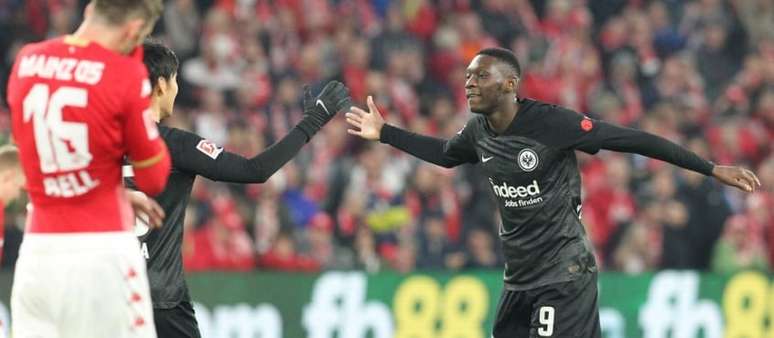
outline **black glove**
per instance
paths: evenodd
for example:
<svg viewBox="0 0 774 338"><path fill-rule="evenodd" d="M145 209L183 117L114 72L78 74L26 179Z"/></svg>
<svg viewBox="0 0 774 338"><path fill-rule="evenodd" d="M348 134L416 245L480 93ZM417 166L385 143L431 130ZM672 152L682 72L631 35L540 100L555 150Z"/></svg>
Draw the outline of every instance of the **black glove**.
<svg viewBox="0 0 774 338"><path fill-rule="evenodd" d="M307 135L307 142L317 132L340 111L349 109L352 105L349 90L345 85L337 81L329 81L326 85L316 97L312 97L311 92L308 86L304 86L304 97L303 101L304 113L304 119L296 126Z"/></svg>

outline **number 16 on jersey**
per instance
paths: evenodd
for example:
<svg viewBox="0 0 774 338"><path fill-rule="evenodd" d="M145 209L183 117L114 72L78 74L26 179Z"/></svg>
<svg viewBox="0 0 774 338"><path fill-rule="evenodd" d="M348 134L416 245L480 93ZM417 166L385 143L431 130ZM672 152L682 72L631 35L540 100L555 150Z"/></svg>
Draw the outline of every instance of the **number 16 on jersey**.
<svg viewBox="0 0 774 338"><path fill-rule="evenodd" d="M85 123L63 121L62 110L66 107L86 108L89 95L85 89L73 87L62 87L51 93L48 84L35 84L31 89L23 101L24 119L25 124L32 122L36 148L40 162L40 169L43 174L61 174L53 176L45 177L43 182L46 195L54 197L72 197L81 195L96 187L99 182L93 180L87 171L75 171L87 168L92 159L92 155L89 150L88 127Z"/></svg>

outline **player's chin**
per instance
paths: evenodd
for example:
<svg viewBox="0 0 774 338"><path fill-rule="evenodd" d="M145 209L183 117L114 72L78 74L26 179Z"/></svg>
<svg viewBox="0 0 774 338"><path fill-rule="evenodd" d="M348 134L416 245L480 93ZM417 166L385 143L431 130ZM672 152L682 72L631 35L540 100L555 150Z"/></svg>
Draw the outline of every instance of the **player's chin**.
<svg viewBox="0 0 774 338"><path fill-rule="evenodd" d="M489 115L491 112L491 110L481 106L482 105L473 104L469 103L469 107L471 112L477 114L485 115Z"/></svg>
<svg viewBox="0 0 774 338"><path fill-rule="evenodd" d="M173 109L165 109L159 113L159 119L160 121L165 119L173 115Z"/></svg>

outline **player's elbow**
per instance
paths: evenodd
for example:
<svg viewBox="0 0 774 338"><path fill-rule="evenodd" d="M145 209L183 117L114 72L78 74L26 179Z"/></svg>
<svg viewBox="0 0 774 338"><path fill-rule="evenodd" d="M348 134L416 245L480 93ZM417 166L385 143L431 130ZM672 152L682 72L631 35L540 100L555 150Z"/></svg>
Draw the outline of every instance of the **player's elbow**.
<svg viewBox="0 0 774 338"><path fill-rule="evenodd" d="M135 183L138 189L150 196L156 196L162 192L166 186L171 167L171 161L168 154L165 154L161 160L155 164L149 167L137 169L139 168L134 168L135 176Z"/></svg>
<svg viewBox="0 0 774 338"><path fill-rule="evenodd" d="M143 192L150 196L155 196L161 193L166 185L168 178L159 176L155 177L150 177L143 179L139 176L135 176L135 182L138 189Z"/></svg>
<svg viewBox="0 0 774 338"><path fill-rule="evenodd" d="M255 183L262 184L268 181L271 176L279 170L279 168L276 170L271 170L266 168L265 166L261 165L260 161L249 161L248 166L250 172L254 173L251 183Z"/></svg>

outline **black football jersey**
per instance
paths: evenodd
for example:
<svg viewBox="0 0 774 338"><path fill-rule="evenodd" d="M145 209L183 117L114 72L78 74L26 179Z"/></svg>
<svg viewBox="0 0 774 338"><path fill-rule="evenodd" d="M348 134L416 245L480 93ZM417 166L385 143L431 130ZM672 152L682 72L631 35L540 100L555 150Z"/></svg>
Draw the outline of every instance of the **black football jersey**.
<svg viewBox="0 0 774 338"><path fill-rule="evenodd" d="M594 122L574 112L552 105L524 99L520 101L520 108L508 129L500 135L493 132L484 116L474 116L458 134L447 143L446 153L470 163L477 163L482 167L497 202L502 219L499 235L506 260L505 275L506 284L512 289L528 289L547 284L571 280L581 271L596 269L591 246L581 222L581 179L574 150L578 149L594 154L599 148L593 143Z"/></svg>
<svg viewBox="0 0 774 338"><path fill-rule="evenodd" d="M221 147L193 133L178 129L159 126L160 134L168 146L172 161L172 169L165 190L155 198L165 212L166 216L161 228L151 230L141 222L137 222L135 229L141 243L141 248L146 259L152 299L155 308L172 308L182 301L190 301L184 275L181 248L183 240L183 231L185 213L195 179L200 175L212 180L235 183L263 183L283 165L293 158L309 139L300 129L295 128L281 140L254 157L248 158L226 151Z"/></svg>
<svg viewBox="0 0 774 338"><path fill-rule="evenodd" d="M597 270L592 248L581 222L581 178L574 150L579 150L592 154L602 149L634 153L662 160L710 176L714 167L712 163L668 140L653 134L592 119L568 109L529 99L519 99L518 111L508 127L500 135L492 130L486 117L482 115L475 116L449 141L409 132L387 124L381 129L380 140L426 161L449 168L466 163L476 164L482 167L498 205L502 220L499 234L506 262L504 279L508 289L518 291L575 279L583 273Z"/></svg>

